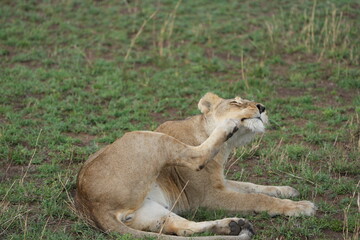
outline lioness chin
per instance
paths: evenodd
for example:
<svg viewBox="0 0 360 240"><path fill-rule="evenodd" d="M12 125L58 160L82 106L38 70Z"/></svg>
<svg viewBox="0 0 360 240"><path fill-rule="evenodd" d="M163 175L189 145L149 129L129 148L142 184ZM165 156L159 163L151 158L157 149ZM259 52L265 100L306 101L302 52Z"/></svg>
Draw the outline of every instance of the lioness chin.
<svg viewBox="0 0 360 240"><path fill-rule="evenodd" d="M288 216L311 215L315 213L315 205L308 201L293 201L276 197L291 197L299 195L294 188L286 186L264 186L251 183L226 180L223 173L226 162L233 149L241 146L252 140L256 133L264 132L267 119L265 108L262 104L239 98L223 99L213 93L208 93L199 101L198 106L202 114L180 121L169 121L159 126L155 132L138 131L128 133L110 145L100 150L89 158L79 172L77 183L76 202L77 209L88 217L100 228L105 231L116 231L122 233L130 233L136 237L153 236L169 239L180 239L195 233L211 232L223 236L201 237L208 239L250 239L254 233L251 225L247 220L240 218L227 218L215 221L193 222L176 215L184 211L205 207L209 209L223 209L232 212L267 212L272 215L283 214ZM179 236L169 236L174 234Z"/></svg>

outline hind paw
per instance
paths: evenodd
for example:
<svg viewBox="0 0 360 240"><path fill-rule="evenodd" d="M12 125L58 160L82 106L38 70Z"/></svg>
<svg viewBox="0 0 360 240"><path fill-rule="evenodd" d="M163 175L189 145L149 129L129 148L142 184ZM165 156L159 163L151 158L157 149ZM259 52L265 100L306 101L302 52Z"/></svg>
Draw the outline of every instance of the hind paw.
<svg viewBox="0 0 360 240"><path fill-rule="evenodd" d="M255 233L253 229L252 224L248 221L244 219L240 219L236 221L232 221L229 223L230 231L229 235L238 235L240 240L246 240L251 239L254 234L255 236Z"/></svg>
<svg viewBox="0 0 360 240"><path fill-rule="evenodd" d="M243 240L247 240L251 239L254 234L255 236L255 233L252 225L248 220L241 218L225 218L227 219L218 220L213 230L213 232L219 235L224 235L222 234L239 236L239 239Z"/></svg>

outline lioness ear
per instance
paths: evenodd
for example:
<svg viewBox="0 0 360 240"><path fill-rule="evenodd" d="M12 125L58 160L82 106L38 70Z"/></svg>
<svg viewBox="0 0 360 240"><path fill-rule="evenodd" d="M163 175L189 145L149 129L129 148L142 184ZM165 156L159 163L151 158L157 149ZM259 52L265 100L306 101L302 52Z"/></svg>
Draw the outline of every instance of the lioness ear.
<svg viewBox="0 0 360 240"><path fill-rule="evenodd" d="M203 113L208 113L211 109L219 104L223 99L218 96L217 95L210 92L206 94L199 100L198 106L199 110Z"/></svg>

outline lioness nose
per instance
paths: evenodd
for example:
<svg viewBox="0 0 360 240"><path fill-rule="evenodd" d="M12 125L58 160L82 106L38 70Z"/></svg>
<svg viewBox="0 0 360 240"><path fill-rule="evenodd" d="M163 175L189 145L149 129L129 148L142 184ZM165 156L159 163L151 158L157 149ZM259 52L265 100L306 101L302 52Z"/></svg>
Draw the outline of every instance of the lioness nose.
<svg viewBox="0 0 360 240"><path fill-rule="evenodd" d="M260 114L264 112L265 111L265 107L263 105L259 104L256 105L256 106L258 109L260 113Z"/></svg>

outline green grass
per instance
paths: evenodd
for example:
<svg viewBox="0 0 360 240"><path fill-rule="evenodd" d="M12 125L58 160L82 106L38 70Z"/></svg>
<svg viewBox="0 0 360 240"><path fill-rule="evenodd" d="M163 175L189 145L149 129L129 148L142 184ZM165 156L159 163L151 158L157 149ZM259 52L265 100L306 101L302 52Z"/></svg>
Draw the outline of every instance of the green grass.
<svg viewBox="0 0 360 240"><path fill-rule="evenodd" d="M0 8L0 239L131 239L131 237L103 233L89 226L75 215L68 205L75 187L76 174L81 165L91 153L120 137L126 132L136 130L152 130L165 120L182 119L198 113L197 102L204 93L212 91L224 97L240 96L264 103L267 107L271 123L265 135L237 152L233 159L240 158L228 171L229 178L263 184L290 185L302 192L299 198L313 201L320 207L316 216L296 218L280 217L271 218L266 214L246 216L253 223L257 233L254 239L357 239L359 235L360 219L357 200L359 192L360 164L359 158L360 110L360 54L359 3L350 0L308 1L189 1L38 1L4 0ZM188 219L207 220L233 215L222 211L208 211L200 209L195 213L186 213Z"/></svg>

